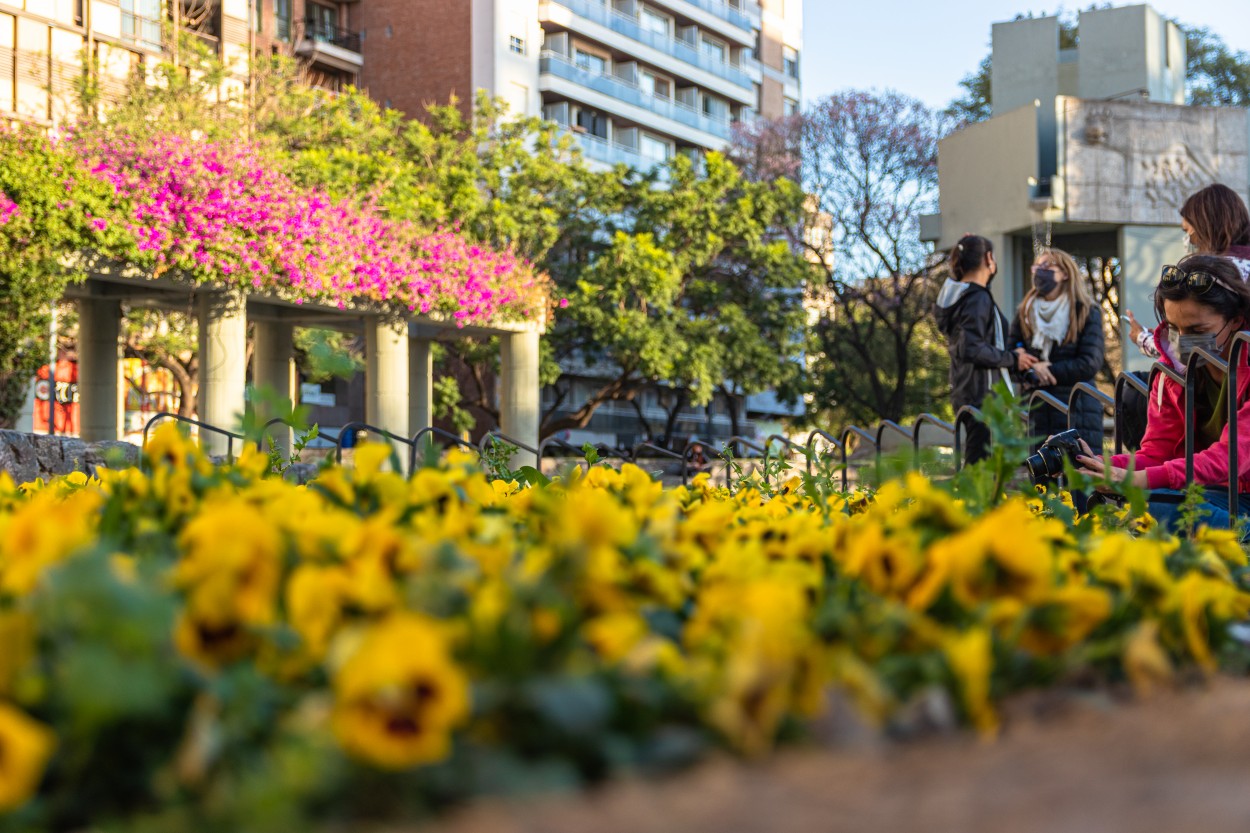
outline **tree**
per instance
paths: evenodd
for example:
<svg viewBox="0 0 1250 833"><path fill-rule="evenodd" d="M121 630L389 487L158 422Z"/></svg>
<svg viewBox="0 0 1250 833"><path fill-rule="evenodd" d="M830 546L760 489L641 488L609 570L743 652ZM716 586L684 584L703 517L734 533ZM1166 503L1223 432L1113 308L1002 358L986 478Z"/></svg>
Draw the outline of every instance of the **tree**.
<svg viewBox="0 0 1250 833"><path fill-rule="evenodd" d="M709 154L702 171L682 156L647 176L623 169L588 176L588 202L597 209L569 226L546 262L569 305L548 337L553 358L559 365L591 365L598 387L582 401L572 401L570 384L557 383L555 405L543 416L543 435L588 425L596 410L607 401L631 401L649 387L676 390L694 406L707 405L720 389L749 394L784 384L798 372L803 318L802 287L808 275L807 265L784 238L772 232L798 222L803 196L792 182L751 182L722 154ZM669 441L675 419L669 416L662 440Z"/></svg>
<svg viewBox="0 0 1250 833"><path fill-rule="evenodd" d="M1196 105L1246 107L1250 106L1250 54L1230 49L1219 36L1206 27L1185 28L1187 52L1187 98L1189 103Z"/></svg>
<svg viewBox="0 0 1250 833"><path fill-rule="evenodd" d="M807 346L812 400L809 417L823 424L899 419L920 409L932 409L945 398L945 356L931 323L931 309L936 290L929 247L919 240L919 215L936 210L938 141L945 120L920 102L899 94L850 91L827 97L792 123L792 145L801 151L803 188L809 193L805 226L792 232L796 243L804 247L822 280L814 283L809 301L818 315ZM739 158L754 158L755 150L750 145L735 152Z"/></svg>
<svg viewBox="0 0 1250 833"><path fill-rule="evenodd" d="M91 178L66 146L49 142L42 132L29 127L0 130L0 254L0 297L5 307L0 322L0 427L13 428L20 413L36 370L49 359L51 309L72 281L85 277L72 267L71 254L94 246L120 246L119 226L110 210L111 191L105 183Z"/></svg>

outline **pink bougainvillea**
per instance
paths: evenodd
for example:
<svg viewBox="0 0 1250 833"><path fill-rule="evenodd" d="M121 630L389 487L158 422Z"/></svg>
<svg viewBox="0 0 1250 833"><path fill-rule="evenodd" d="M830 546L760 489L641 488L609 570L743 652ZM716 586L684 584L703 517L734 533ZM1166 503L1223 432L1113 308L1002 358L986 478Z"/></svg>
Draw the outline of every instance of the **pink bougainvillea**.
<svg viewBox="0 0 1250 833"><path fill-rule="evenodd" d="M19 210L18 205L7 196L4 192L0 192L0 226L6 225Z"/></svg>
<svg viewBox="0 0 1250 833"><path fill-rule="evenodd" d="M492 251L471 243L454 231L423 232L410 224L385 218L375 207L333 200L321 192L300 187L247 142L218 143L168 135L140 142L124 136L78 136L70 138L90 174L111 183L118 200L115 222L123 224L136 249L129 255L159 271L175 271L203 281L225 282L279 295L300 302L313 301L344 306L361 300L401 306L415 313L443 316L464 324L536 318L547 303L546 281L527 263L509 252ZM94 218L93 227L106 228L110 219Z"/></svg>

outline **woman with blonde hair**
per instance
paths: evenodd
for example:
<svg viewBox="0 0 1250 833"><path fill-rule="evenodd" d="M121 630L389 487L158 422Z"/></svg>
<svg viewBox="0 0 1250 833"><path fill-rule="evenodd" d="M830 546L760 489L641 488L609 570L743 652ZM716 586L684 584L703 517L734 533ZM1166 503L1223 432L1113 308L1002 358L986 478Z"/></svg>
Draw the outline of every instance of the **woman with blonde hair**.
<svg viewBox="0 0 1250 833"><path fill-rule="evenodd" d="M1093 383L1104 362L1105 340L1101 312L1094 300L1087 280L1072 257L1060 249L1044 248L1038 251L1032 269L1032 286L1019 306L1010 330L1009 340L1019 359L1018 366L1027 392L1040 389L1067 403L1073 386L1082 382ZM1079 397L1072 408L1071 425L1091 447L1101 453L1104 435L1102 406L1090 397ZM1039 402L1030 415L1030 430L1037 443L1068 428L1068 418L1052 407Z"/></svg>

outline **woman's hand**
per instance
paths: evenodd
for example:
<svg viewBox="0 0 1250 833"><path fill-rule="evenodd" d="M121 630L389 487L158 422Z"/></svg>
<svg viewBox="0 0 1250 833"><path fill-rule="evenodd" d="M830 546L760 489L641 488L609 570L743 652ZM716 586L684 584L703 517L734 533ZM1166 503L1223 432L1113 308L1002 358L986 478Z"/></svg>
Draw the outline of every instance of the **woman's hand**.
<svg viewBox="0 0 1250 833"><path fill-rule="evenodd" d="M1039 387L1049 387L1057 384L1057 380L1051 371L1051 363L1038 361L1032 367L1038 378Z"/></svg>
<svg viewBox="0 0 1250 833"><path fill-rule="evenodd" d="M1017 348L1015 351L1017 358L1017 365L1018 371L1022 373L1028 370L1037 364L1039 360L1022 348Z"/></svg>
<svg viewBox="0 0 1250 833"><path fill-rule="evenodd" d="M1147 488L1146 476L1145 472L1130 472L1130 470L1111 466L1103 459L1095 456L1086 442L1082 439L1080 443L1083 454L1077 456L1076 460L1080 465L1079 471L1086 475L1102 479L1109 478L1112 483L1123 483L1131 477L1131 485L1140 488ZM1096 487L1099 492L1113 492L1110 486L1103 484Z"/></svg>
<svg viewBox="0 0 1250 833"><path fill-rule="evenodd" d="M1131 310L1126 313L1130 326L1130 336L1132 343L1137 343L1144 329L1143 325L1138 322Z"/></svg>

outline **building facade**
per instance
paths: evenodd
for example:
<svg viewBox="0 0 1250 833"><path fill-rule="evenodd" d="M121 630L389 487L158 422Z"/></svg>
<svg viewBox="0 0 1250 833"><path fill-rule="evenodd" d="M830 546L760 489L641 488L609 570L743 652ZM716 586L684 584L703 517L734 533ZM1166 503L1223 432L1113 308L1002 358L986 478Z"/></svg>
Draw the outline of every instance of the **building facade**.
<svg viewBox="0 0 1250 833"><path fill-rule="evenodd" d="M624 163L642 169L681 154L694 156L729 144L733 122L784 115L800 106L799 64L802 30L801 0L547 0L369 0L354 7L351 15L365 36L363 84L374 98L417 118L430 103L445 103L452 95L468 104L479 89L506 101L511 112L548 118L579 136L588 160L609 164Z"/></svg>
<svg viewBox="0 0 1250 833"><path fill-rule="evenodd" d="M172 33L183 30L196 36L234 70L226 84L225 94L244 94L250 69L249 55L258 51L291 53L303 59L314 84L333 90L358 82L363 61L359 37L347 28L349 3L338 0L0 0L0 118L52 125L71 115L76 104L78 82L84 77L88 57L98 68L103 97L122 95L129 79L163 57L175 40Z"/></svg>

